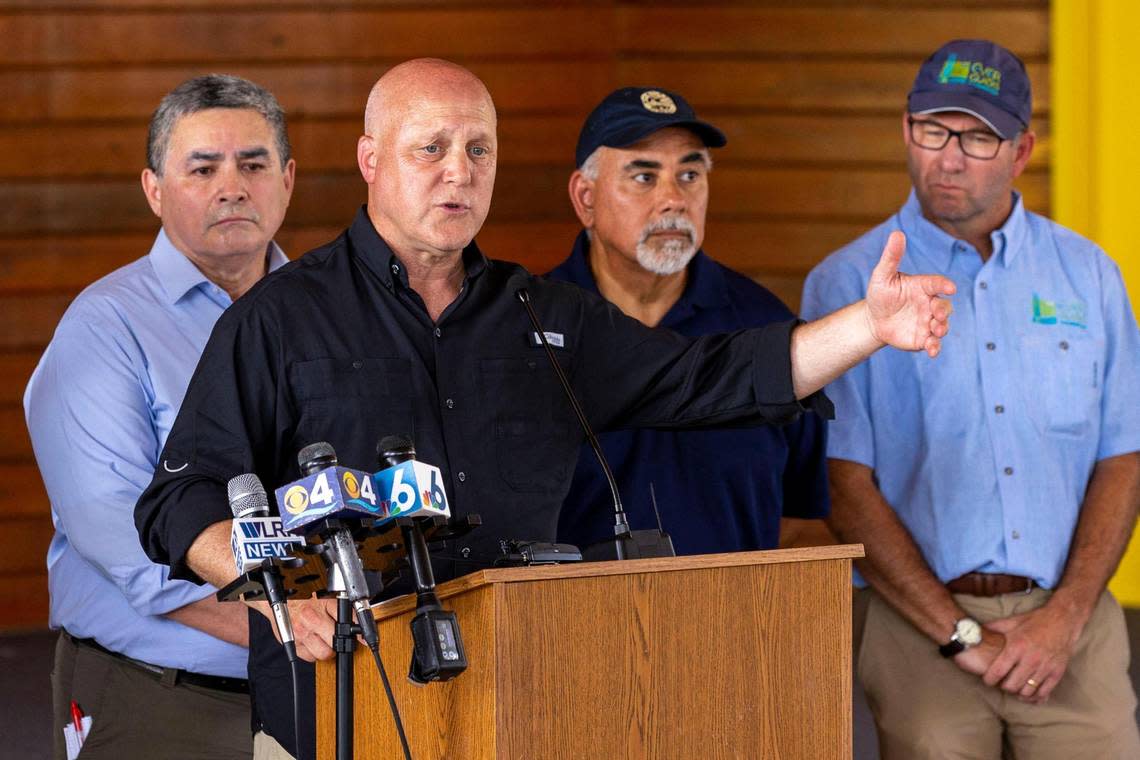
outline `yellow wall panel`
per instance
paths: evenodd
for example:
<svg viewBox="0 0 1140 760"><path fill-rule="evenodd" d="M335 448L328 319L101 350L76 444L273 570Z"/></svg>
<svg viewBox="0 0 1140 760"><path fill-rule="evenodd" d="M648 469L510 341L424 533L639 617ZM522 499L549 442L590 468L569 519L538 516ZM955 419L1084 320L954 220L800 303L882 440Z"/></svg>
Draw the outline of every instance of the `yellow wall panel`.
<svg viewBox="0 0 1140 760"><path fill-rule="evenodd" d="M1099 243L1121 268L1135 314L1140 316L1140 226L1136 223L1137 207L1136 178L1140 165L1140 143L1135 134L1140 121L1140 73L1135 64L1135 40L1140 28L1140 5L1132 0L1053 0L1052 9L1052 152L1052 197L1056 220ZM1140 541L1136 534L1110 587L1123 604L1140 607Z"/></svg>

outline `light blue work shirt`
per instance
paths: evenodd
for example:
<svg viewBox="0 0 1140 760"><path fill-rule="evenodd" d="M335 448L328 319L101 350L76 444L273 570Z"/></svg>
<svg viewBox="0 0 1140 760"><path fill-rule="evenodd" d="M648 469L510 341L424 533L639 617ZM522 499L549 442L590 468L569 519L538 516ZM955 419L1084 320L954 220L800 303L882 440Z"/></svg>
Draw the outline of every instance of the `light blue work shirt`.
<svg viewBox="0 0 1140 760"><path fill-rule="evenodd" d="M1016 193L1011 217L991 235L993 255L984 263L974 247L947 234L923 217L914 192L898 214L826 259L807 277L801 311L810 320L861 298L891 230L902 230L908 238L901 272L943 274L957 285L949 331L938 358L886 348L827 387L837 411L829 430L828 456L872 467L880 490L912 535L935 574L944 582L972 571L1024 575L1051 589L1060 579L1092 469L1098 460L1140 450L1140 334L1117 266L1093 243L1039 215L1027 212Z"/></svg>
<svg viewBox="0 0 1140 760"><path fill-rule="evenodd" d="M228 293L208 280L160 231L148 256L120 268L86 288L66 310L25 391L24 406L34 451L49 496L55 533L47 554L50 596L50 624L80 638L92 638L108 649L151 664L213 675L245 678L247 650L161 616L214 593L214 587L167 579L169 568L151 563L142 550L132 516L135 503L150 480L201 353L217 319L231 303ZM272 242L268 251L270 270L287 262L283 252Z"/></svg>

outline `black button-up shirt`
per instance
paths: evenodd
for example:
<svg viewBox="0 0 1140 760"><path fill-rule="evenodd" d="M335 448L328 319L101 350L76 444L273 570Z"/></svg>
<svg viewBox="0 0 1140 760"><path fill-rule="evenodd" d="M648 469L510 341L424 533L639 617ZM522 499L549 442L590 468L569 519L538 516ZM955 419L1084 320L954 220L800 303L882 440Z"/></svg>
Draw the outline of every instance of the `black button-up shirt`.
<svg viewBox="0 0 1140 760"><path fill-rule="evenodd" d="M345 466L374 471L376 441L387 434L408 433L414 438L419 459L441 467L452 514L480 513L484 526L451 549L469 560L488 561L497 553L499 539L554 540L560 505L567 491L583 436L515 292L525 286L546 332L562 335L556 352L592 424L600 430L634 427L676 428L785 422L803 410L792 391L789 351L791 323L695 339L645 327L600 298L574 286L533 277L518 265L485 259L473 242L462 254L467 274L459 296L433 324L420 297L408 287L406 271L361 210L345 234L263 279L223 315L205 349L151 483L136 507L136 522L148 556L172 567L171 577L199 580L186 563L186 550L205 527L231 517L224 484L237 473L255 472L269 490L299 477L296 452L314 441L329 441ZM293 745L289 669L266 619L251 613L250 669L256 713L266 731L289 749ZM304 667L301 691L304 714L313 715L313 670ZM302 726L303 756L313 753L314 725ZM830 415L830 403L819 393L810 402L816 410Z"/></svg>

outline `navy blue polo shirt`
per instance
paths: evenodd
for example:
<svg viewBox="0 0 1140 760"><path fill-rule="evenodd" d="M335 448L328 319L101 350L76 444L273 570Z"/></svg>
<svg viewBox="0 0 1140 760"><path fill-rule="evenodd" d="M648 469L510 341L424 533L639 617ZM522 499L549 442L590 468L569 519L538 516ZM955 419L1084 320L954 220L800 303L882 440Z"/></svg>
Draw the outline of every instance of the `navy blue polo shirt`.
<svg viewBox="0 0 1140 760"><path fill-rule="evenodd" d="M777 548L780 517L817 518L828 515L829 502L826 472L826 423L819 415L809 412L785 427L768 426L731 429L673 431L641 429L601 433L599 438L616 477L632 530L656 527L650 492L652 484L664 529L671 535L678 555ZM688 267L688 281L682 295L665 316L660 325L687 336L731 331L793 318L791 311L770 291L698 252ZM583 547L612 538L614 521L611 494L590 447L582 446L572 484L559 518L558 539ZM571 256L547 275L551 278L571 282L593 292L599 292L588 262L588 240L584 231L577 237Z"/></svg>

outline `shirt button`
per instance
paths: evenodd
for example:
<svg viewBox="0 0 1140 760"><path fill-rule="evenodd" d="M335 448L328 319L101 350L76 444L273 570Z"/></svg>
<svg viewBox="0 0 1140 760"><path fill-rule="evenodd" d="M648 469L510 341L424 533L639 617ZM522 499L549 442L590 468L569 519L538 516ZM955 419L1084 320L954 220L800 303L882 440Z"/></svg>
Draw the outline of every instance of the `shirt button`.
<svg viewBox="0 0 1140 760"><path fill-rule="evenodd" d="M434 334L437 338L441 337L441 329L437 327L434 330Z"/></svg>
<svg viewBox="0 0 1140 760"><path fill-rule="evenodd" d="M1005 475L1009 476L1013 474L1014 471L1012 467L1005 467L1003 471Z"/></svg>
<svg viewBox="0 0 1140 760"><path fill-rule="evenodd" d="M996 344L992 342L988 342L985 344L985 348L989 351L994 351L996 348Z"/></svg>
<svg viewBox="0 0 1140 760"><path fill-rule="evenodd" d="M1004 413L1004 406L999 404L994 407L994 409L995 413L1000 414Z"/></svg>
<svg viewBox="0 0 1140 760"><path fill-rule="evenodd" d="M447 399L446 399L445 403L448 409L453 409L455 405L453 399L449 398Z"/></svg>
<svg viewBox="0 0 1140 760"><path fill-rule="evenodd" d="M1070 344L1066 341L1062 340L1059 344L1060 349L1063 350L1068 350Z"/></svg>
<svg viewBox="0 0 1140 760"><path fill-rule="evenodd" d="M358 370L362 368L363 366L363 361L359 360L356 360L352 362L352 368Z"/></svg>
<svg viewBox="0 0 1140 760"><path fill-rule="evenodd" d="M986 281L982 281L978 283L981 290L985 290L989 287L988 286Z"/></svg>
<svg viewBox="0 0 1140 760"><path fill-rule="evenodd" d="M466 478L465 472L462 471L458 472L457 477L460 482L465 482Z"/></svg>
<svg viewBox="0 0 1140 760"><path fill-rule="evenodd" d="M399 274L400 268L398 264L394 263L391 266L391 270L393 274Z"/></svg>
<svg viewBox="0 0 1140 760"><path fill-rule="evenodd" d="M1013 532L1012 530L1011 536L1013 540L1017 540L1021 537L1018 531L1014 530Z"/></svg>

